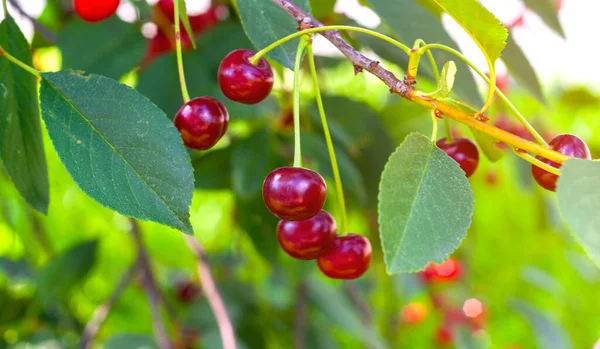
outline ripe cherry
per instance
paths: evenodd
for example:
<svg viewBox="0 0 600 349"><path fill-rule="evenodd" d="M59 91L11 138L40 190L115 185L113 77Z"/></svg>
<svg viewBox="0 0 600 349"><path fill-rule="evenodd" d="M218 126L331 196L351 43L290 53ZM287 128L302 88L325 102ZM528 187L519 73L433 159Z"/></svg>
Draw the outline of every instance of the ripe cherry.
<svg viewBox="0 0 600 349"><path fill-rule="evenodd" d="M189 101L179 110L174 119L174 123L180 133L185 145L190 148L198 150L205 150L210 148L216 144L222 137L225 133L228 127L229 117L227 110L218 100L210 97L199 97Z"/></svg>
<svg viewBox="0 0 600 349"><path fill-rule="evenodd" d="M307 260L315 259L324 253L335 236L337 227L334 218L327 212L322 210L310 219L302 221L280 221L277 227L277 237L280 244L285 252L296 259Z"/></svg>
<svg viewBox="0 0 600 349"><path fill-rule="evenodd" d="M576 136L569 134L564 134L556 137L549 143L551 149L565 155L578 158L591 160L591 154L589 149L585 142ZM550 191L555 191L558 176L542 169L532 164L532 174L537 183L544 188ZM537 156L536 158L549 165L556 168L560 168L562 164Z"/></svg>
<svg viewBox="0 0 600 349"><path fill-rule="evenodd" d="M116 11L120 4L120 0L73 0L73 7L76 13L84 20L92 23L101 21L113 15Z"/></svg>
<svg viewBox="0 0 600 349"><path fill-rule="evenodd" d="M446 137L438 140L436 144L440 149L444 151L459 164L461 168L465 173L466 177L470 177L476 170L479 162L479 153L477 147L471 140L464 138L455 138L452 143L447 143Z"/></svg>
<svg viewBox="0 0 600 349"><path fill-rule="evenodd" d="M229 53L222 61L218 70L218 81L223 94L231 100L246 104L255 104L260 102L266 98L270 93L273 86L273 72L268 62L262 57L255 66L249 60L255 53L251 50L239 49Z"/></svg>
<svg viewBox="0 0 600 349"><path fill-rule="evenodd" d="M316 172L308 169L296 167L283 167L274 170L267 176L263 184L263 199L267 207L271 212L282 220L291 221L302 221L310 219L320 212L326 200L327 190L326 184L323 178Z"/></svg>
<svg viewBox="0 0 600 349"><path fill-rule="evenodd" d="M432 282L451 282L456 280L460 278L462 274L462 268L461 263L451 258L441 263L443 264L428 263L424 271L420 273L422 280L427 283Z"/></svg>
<svg viewBox="0 0 600 349"><path fill-rule="evenodd" d="M436 342L438 346L444 347L452 345L454 338L453 334L452 329L446 326L442 326L437 329L437 331L435 337Z"/></svg>
<svg viewBox="0 0 600 349"><path fill-rule="evenodd" d="M186 304L190 304L194 302L198 298L200 294L200 290L199 286L192 282L188 280L179 280L175 285L175 295L177 300L182 303Z"/></svg>
<svg viewBox="0 0 600 349"><path fill-rule="evenodd" d="M175 10L174 5L174 0L159 0L156 6L158 7L168 20L172 23L174 23L174 14Z"/></svg>
<svg viewBox="0 0 600 349"><path fill-rule="evenodd" d="M354 279L359 277L367 271L370 265L372 254L372 248L369 240L363 236L354 234L350 234L345 236L339 236L335 237L326 252L317 259L318 265L321 271L328 277L338 279Z"/></svg>

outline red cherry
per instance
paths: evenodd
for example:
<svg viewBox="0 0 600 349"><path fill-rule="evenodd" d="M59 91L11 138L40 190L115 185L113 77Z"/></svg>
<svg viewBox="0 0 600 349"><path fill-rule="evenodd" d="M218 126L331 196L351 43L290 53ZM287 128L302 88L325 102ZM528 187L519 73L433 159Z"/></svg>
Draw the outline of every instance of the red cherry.
<svg viewBox="0 0 600 349"><path fill-rule="evenodd" d="M549 143L551 149L565 155L578 158L591 160L591 154L589 149L585 142L576 136L569 134L564 134L556 137ZM555 191L558 177L554 174L548 172L532 164L532 174L537 183L544 188L550 191ZM537 156L536 158L549 165L556 168L560 168L562 164Z"/></svg>
<svg viewBox="0 0 600 349"><path fill-rule="evenodd" d="M462 267L460 263L454 259L450 258L441 264L429 263L426 266L424 271L420 273L421 278L425 283L436 282L451 282L456 280L460 278L462 274Z"/></svg>
<svg viewBox="0 0 600 349"><path fill-rule="evenodd" d="M159 1L156 6L158 7L168 20L172 23L174 23L174 17L175 13L174 2L173 0L159 0Z"/></svg>
<svg viewBox="0 0 600 349"><path fill-rule="evenodd" d="M365 273L369 268L372 256L372 248L369 240L363 236L354 234L350 234L345 236L339 236L335 237L326 252L316 260L321 271L328 277L338 279L356 279Z"/></svg>
<svg viewBox="0 0 600 349"><path fill-rule="evenodd" d="M218 81L223 94L231 100L246 104L255 104L260 102L268 96L273 86L273 72L268 62L262 57L256 65L251 64L249 60L255 53L251 50L239 49L229 53L223 60L220 65L218 71Z"/></svg>
<svg viewBox="0 0 600 349"><path fill-rule="evenodd" d="M190 16L189 17L190 24L193 32L196 34L203 32L213 27L217 24L227 16L228 10L227 6L222 4L217 4L212 6L204 13L198 15Z"/></svg>
<svg viewBox="0 0 600 349"><path fill-rule="evenodd" d="M334 218L327 212L322 210L313 217L307 220L301 221L279 221L277 228L277 235L280 245L287 254L297 259L306 260L316 259L324 253L335 236L337 227Z"/></svg>
<svg viewBox="0 0 600 349"><path fill-rule="evenodd" d="M436 342L438 346L442 346L443 347L452 345L454 338L451 328L444 326L440 326L437 330L435 337Z"/></svg>
<svg viewBox="0 0 600 349"><path fill-rule="evenodd" d="M199 286L192 282L188 280L181 280L176 283L175 288L175 295L178 301L182 303L189 304L193 303L200 295L200 290Z"/></svg>
<svg viewBox="0 0 600 349"><path fill-rule="evenodd" d="M120 4L120 0L73 0L73 7L76 13L84 20L92 23L104 20L113 15L116 11Z"/></svg>
<svg viewBox="0 0 600 349"><path fill-rule="evenodd" d="M274 170L267 176L263 184L263 199L267 207L271 212L282 220L291 221L302 221L310 219L320 212L326 200L327 190L326 184L323 178L316 172L308 169L295 167L283 167Z"/></svg>
<svg viewBox="0 0 600 349"><path fill-rule="evenodd" d="M471 140L464 138L456 138L452 143L448 144L446 138L439 139L436 144L440 149L444 151L452 158L456 161L465 173L466 177L470 177L474 173L478 166L479 160L479 153L477 147Z"/></svg>
<svg viewBox="0 0 600 349"><path fill-rule="evenodd" d="M225 133L228 127L229 117L227 110L218 100L210 97L199 97L189 101L179 110L174 119L174 124L180 132L185 145L190 148L198 150L205 150L210 148L216 144L222 137Z"/></svg>

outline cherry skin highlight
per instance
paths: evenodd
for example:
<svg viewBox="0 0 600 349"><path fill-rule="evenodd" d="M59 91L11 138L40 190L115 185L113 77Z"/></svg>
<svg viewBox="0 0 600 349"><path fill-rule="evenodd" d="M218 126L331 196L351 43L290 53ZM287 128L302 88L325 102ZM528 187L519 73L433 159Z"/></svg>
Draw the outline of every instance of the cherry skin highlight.
<svg viewBox="0 0 600 349"><path fill-rule="evenodd" d="M292 257L297 259L306 260L316 259L324 253L335 236L337 227L334 218L327 212L322 210L310 219L302 221L279 221L277 228L277 237L280 245L285 252Z"/></svg>
<svg viewBox="0 0 600 349"><path fill-rule="evenodd" d="M108 18L115 14L118 7L120 3L120 0L73 0L73 7L76 13L84 20L91 23L99 22Z"/></svg>
<svg viewBox="0 0 600 349"><path fill-rule="evenodd" d="M320 212L326 200L327 190L326 184L323 178L316 172L308 169L296 167L283 167L274 170L267 176L263 184L263 199L268 209L275 215L281 219L287 221L302 221L310 219Z"/></svg>
<svg viewBox="0 0 600 349"><path fill-rule="evenodd" d="M436 142L436 145L445 152L458 163L461 168L465 173L466 177L470 177L474 173L478 166L479 160L479 153L477 147L471 140L464 138L455 138L452 143L448 144L446 138L442 138Z"/></svg>
<svg viewBox="0 0 600 349"><path fill-rule="evenodd" d="M243 49L239 49L229 53L222 61L218 70L218 81L223 94L228 98L234 101L246 104L255 104L260 102L266 98L270 93L273 86L273 72L268 62L262 57L255 66L248 60L256 53L252 51Z"/></svg>
<svg viewBox="0 0 600 349"><path fill-rule="evenodd" d="M576 136L569 134L564 134L556 137L549 143L551 149L565 155L578 158L591 160L591 154L589 149L585 142ZM558 176L542 169L532 164L532 174L537 183L544 188L550 191L555 191ZM549 165L556 168L560 168L562 164L537 156L536 158Z"/></svg>
<svg viewBox="0 0 600 349"><path fill-rule="evenodd" d="M190 148L198 150L206 150L212 147L220 140L227 130L229 119L228 113L225 107L216 99L209 97L199 97L189 101L179 110L174 119L174 123L180 133L185 145Z"/></svg>
<svg viewBox="0 0 600 349"><path fill-rule="evenodd" d="M356 279L365 273L369 268L372 256L372 248L369 240L363 236L354 234L350 234L345 236L339 236L335 237L326 252L316 260L321 271L328 277L336 279Z"/></svg>

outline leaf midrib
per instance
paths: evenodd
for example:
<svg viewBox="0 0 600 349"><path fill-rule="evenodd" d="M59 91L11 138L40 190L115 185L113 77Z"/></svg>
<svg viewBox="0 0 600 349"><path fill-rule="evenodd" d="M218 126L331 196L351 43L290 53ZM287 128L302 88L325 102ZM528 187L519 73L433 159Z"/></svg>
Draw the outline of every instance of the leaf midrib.
<svg viewBox="0 0 600 349"><path fill-rule="evenodd" d="M47 78L43 77L50 87L64 99L76 112L106 143L123 161L138 177L161 201L169 210L180 223L182 228L185 228L186 224L180 218L170 205L168 205L164 198L155 190L135 168L113 145L93 124L89 119L85 117L81 111L57 88Z"/></svg>

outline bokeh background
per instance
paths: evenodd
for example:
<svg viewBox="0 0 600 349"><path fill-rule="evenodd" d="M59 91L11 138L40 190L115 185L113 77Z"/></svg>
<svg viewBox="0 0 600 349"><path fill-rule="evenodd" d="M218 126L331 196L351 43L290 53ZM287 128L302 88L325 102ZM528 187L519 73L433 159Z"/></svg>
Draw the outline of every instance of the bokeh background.
<svg viewBox="0 0 600 349"><path fill-rule="evenodd" d="M454 338L450 348L592 348L600 336L600 274L562 222L554 194L545 191L532 180L530 166L507 151L503 159L493 164L483 157L478 170L470 180L475 194L475 216L464 243L452 256L460 269L457 277L429 282L421 274L386 275L376 225L376 196L380 172L391 151L411 132L431 133L428 111L389 94L386 87L367 73L355 77L350 63L340 58L324 40L316 40L325 104L332 126L350 209L351 230L369 236L374 247L372 268L363 278L348 282L332 281L321 276L315 264L295 261L279 250L275 236L275 222L264 207L260 195L261 182L272 168L291 163L291 73L279 67L275 93L266 101L251 107L226 102L232 119L228 136L212 152L192 153L197 186L190 214L196 235L205 247L220 290L233 321L241 348L435 348L442 345L439 329L451 321ZM4 172L0 171L0 348L70 348L78 346L81 330L97 306L109 296L119 279L134 261L136 252L128 219L104 208L82 193L66 171L45 134L45 146L50 178L51 200L48 216L39 215L26 205ZM481 1L508 26L534 68L544 91L544 103L514 82L501 63L497 66L507 95L548 140L558 133L575 133L589 144L595 159L600 154L599 81L596 48L598 2L583 0L563 0L558 14L565 36L561 37L518 0ZM33 46L34 62L39 70L48 71L86 66L136 87L172 116L182 104L172 51L147 58L153 38L160 29L150 21L152 8L143 1L124 1L116 19L89 31L69 13L69 1L15 0L9 8ZM198 285L194 258L179 232L151 223L140 224L157 279L176 316L169 323L179 323L185 333L182 348L220 348L219 330L204 296L198 292L189 303L179 297L182 284ZM224 100L216 84L216 70L224 54L238 47L252 48L241 27L232 3L187 0L191 15L202 15L219 7L212 21L196 34L198 50L184 54L191 94L210 95ZM98 337L98 348L155 348L148 306L138 279L131 284L114 307ZM302 83L303 143L306 163L332 181L309 78ZM340 0L320 17L333 23L354 20L367 27L379 27L380 21L376 14L356 1ZM93 48L115 40L111 29L139 19L143 21L126 25L135 33L113 53L135 63L128 67L109 65L110 55L91 63ZM484 70L486 64L476 47L454 22L444 17L444 25L466 55ZM393 54L362 42L354 35L349 38L400 76L403 70ZM490 115L495 124L523 136L528 136L501 104L496 102ZM464 312L465 301L475 298L484 306L474 319ZM39 35L28 17L34 18L49 30L50 36ZM453 123L454 132L471 138L470 130ZM329 194L327 209L336 216L334 192ZM73 248L87 243L88 253L73 253ZM425 79L418 84L424 90L434 89ZM306 333L299 338L298 325Z"/></svg>

